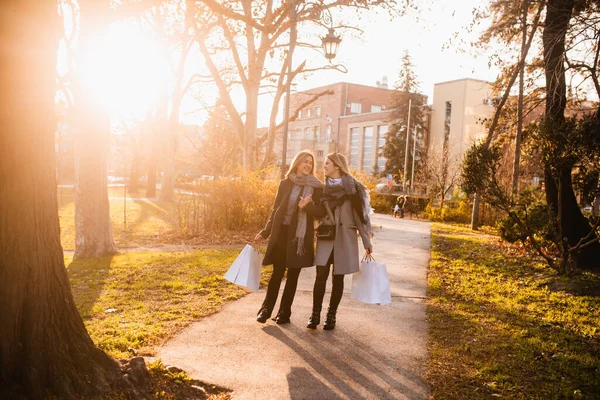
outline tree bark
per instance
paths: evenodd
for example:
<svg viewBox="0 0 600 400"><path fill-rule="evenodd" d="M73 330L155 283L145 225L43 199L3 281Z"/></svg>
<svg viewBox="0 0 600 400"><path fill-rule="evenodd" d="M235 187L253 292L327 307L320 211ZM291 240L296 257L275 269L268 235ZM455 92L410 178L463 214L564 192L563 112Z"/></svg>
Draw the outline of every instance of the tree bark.
<svg viewBox="0 0 600 400"><path fill-rule="evenodd" d="M62 398L97 395L108 391L120 373L119 364L92 344L73 301L61 246L57 203L56 164L54 149L54 132L56 128L54 110L56 56L61 25L58 19L56 1L0 2L0 15L3 15L0 42L6 45L0 52L2 75L0 79L0 256L0 393L15 397L46 398L48 391Z"/></svg>
<svg viewBox="0 0 600 400"><path fill-rule="evenodd" d="M565 121L564 111L566 106L565 54L565 40L573 10L574 0L549 0L547 6L546 22L543 37L545 78L546 78L546 99L545 118L549 126L559 128ZM550 164L545 169L545 178L546 200L554 215L558 215L559 196L557 183L553 178L560 179L561 197L560 223L563 234L567 239L570 245L576 245L582 237L587 236L591 229L588 221L580 211L573 189L571 176L572 166L563 166L559 167L555 177L552 173ZM582 250L578 260L578 266L581 268L599 270L600 266L598 259L600 255L600 244L596 242Z"/></svg>
<svg viewBox="0 0 600 400"><path fill-rule="evenodd" d="M116 253L113 237L107 189L107 156L109 149L110 119L102 99L89 85L91 77L85 67L89 68L90 61L86 59L108 26L107 12L109 7L102 2L88 1L80 1L80 20L78 54L78 68L73 72L74 80L73 86L75 111L76 131L76 171L75 194L75 257L94 257Z"/></svg>

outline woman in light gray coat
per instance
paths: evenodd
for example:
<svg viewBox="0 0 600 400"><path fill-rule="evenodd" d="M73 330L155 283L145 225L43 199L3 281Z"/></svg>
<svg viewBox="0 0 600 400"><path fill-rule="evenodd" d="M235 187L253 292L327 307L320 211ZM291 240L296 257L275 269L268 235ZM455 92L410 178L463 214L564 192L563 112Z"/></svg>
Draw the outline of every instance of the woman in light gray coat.
<svg viewBox="0 0 600 400"><path fill-rule="evenodd" d="M326 284L331 266L333 263L333 286L324 329L331 330L335 328L337 309L342 297L344 284L344 275L359 272L359 261L358 236L360 236L366 253L371 254L373 249L371 242L372 231L369 217L370 207L366 188L350 175L345 157L337 153L332 153L327 155L326 161L324 165L325 185L320 201L319 211L314 215L323 216L322 225L335 225L335 238L330 239L317 236L317 246L315 260L317 268L317 274L313 291L313 310L307 325L308 329L316 329L320 322L320 317Z"/></svg>

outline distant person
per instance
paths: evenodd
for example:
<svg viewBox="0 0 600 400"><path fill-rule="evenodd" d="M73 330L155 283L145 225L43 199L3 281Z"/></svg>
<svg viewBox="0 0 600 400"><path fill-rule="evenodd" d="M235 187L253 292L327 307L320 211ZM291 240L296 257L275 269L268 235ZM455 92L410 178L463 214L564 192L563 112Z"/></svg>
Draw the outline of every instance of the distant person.
<svg viewBox="0 0 600 400"><path fill-rule="evenodd" d="M370 207L366 187L350 175L346 159L343 155L336 153L327 154L324 166L325 184L323 195L320 199L318 215L323 216L321 223L335 226L335 237L331 239L317 237L317 247L315 261L317 272L313 290L313 305L312 314L306 327L315 330L320 323L320 318L327 280L332 265L333 285L326 319L323 329L328 330L334 329L336 324L336 313L342 297L344 285L344 275L358 272L360 260L358 245L358 235L360 235L366 254L371 254L373 249L370 239L372 232L369 215Z"/></svg>
<svg viewBox="0 0 600 400"><path fill-rule="evenodd" d="M273 271L269 281L264 301L257 315L257 321L264 324L272 313L277 299L281 282L287 268L287 279L277 315L274 319L277 324L285 324L290 322L291 308L295 294L299 275L302 268L314 266L314 222L313 214L316 209L315 202L319 205L324 186L314 175L314 167L315 163L313 154L306 149L296 154L284 179L280 182L270 217L264 229L256 235L255 241L270 238L262 264L267 265L273 264Z"/></svg>
<svg viewBox="0 0 600 400"><path fill-rule="evenodd" d="M406 202L406 196L402 196L402 195L397 197L394 216L396 216L397 215L396 210L397 208L399 215L400 213L400 218L404 218L404 209Z"/></svg>

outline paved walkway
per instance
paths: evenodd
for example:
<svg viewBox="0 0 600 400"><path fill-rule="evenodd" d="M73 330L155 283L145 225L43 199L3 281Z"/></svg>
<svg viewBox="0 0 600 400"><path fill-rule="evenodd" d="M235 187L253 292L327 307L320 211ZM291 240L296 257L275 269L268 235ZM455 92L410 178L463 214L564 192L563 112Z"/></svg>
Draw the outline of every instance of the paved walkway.
<svg viewBox="0 0 600 400"><path fill-rule="evenodd" d="M315 274L315 267L302 271L294 304L291 324L279 326L270 320L264 325L256 322L255 316L265 295L264 290L249 295L229 305L221 312L189 326L182 333L160 348L157 355L167 365L174 365L183 369L193 378L233 389L233 399L426 399L429 392L425 382L427 327L424 299L426 295L426 279L430 254L430 226L428 222L406 219L395 219L390 216L375 215L372 221L377 233L374 243L374 256L377 261L386 263L391 282L392 304L384 306L363 304L350 299L351 277L347 275L344 298L339 308L336 329L332 331L322 331L322 323L315 332L304 328L312 308L312 286ZM325 306L329 297L326 293Z"/></svg>

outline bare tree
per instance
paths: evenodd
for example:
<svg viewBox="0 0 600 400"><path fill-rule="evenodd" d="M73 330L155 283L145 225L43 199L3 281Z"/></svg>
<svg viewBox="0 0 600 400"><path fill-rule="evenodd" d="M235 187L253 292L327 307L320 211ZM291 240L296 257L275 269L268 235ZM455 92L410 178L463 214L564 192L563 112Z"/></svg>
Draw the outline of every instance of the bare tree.
<svg viewBox="0 0 600 400"><path fill-rule="evenodd" d="M443 208L444 202L448 194L456 185L460 177L461 165L459 155L447 146L440 150L431 150L427 158L422 171L423 180L427 185L427 191L433 199L437 198L440 203L440 207Z"/></svg>
<svg viewBox="0 0 600 400"><path fill-rule="evenodd" d="M75 219L75 257L95 257L116 252L113 236L110 215L107 186L107 160L109 147L110 122L108 113L95 91L89 89L88 85L91 79L99 79L99 76L89 77L90 62L89 58L93 48L99 42L109 26L109 3L97 0L81 0L78 8L73 8L73 12L79 12L78 37L78 50L75 54L75 68L72 72L72 87L74 102L74 117L76 141Z"/></svg>
<svg viewBox="0 0 600 400"><path fill-rule="evenodd" d="M284 90L289 83L282 73L291 62L288 58L289 37L288 33L292 22L290 18L292 2L288 0L280 3L269 0L262 0L255 3L243 0L206 0L201 3L196 3L198 14L195 36L202 54L219 92L219 96L225 107L238 134L240 146L243 150L243 166L252 169L257 163L257 122L259 97L264 89L270 88L275 92L274 97L276 101L280 100ZM363 0L344 1L340 0L326 2L321 5L308 1L298 0L296 4L295 22L299 26L318 25L323 8L330 9L338 7L368 8L373 5L397 12L406 5L399 6L393 1L385 1L373 3ZM321 69L341 69L340 65L326 64L311 66L302 63L292 69L292 79L302 73L306 73ZM242 86L246 103L237 107L232 97L232 88ZM295 45L319 51L320 46L307 42L299 42ZM272 122L267 144L272 148L274 130ZM274 71L269 71L269 65L278 65L280 61L284 65L280 68L276 66ZM350 26L341 24L340 29L354 29Z"/></svg>

